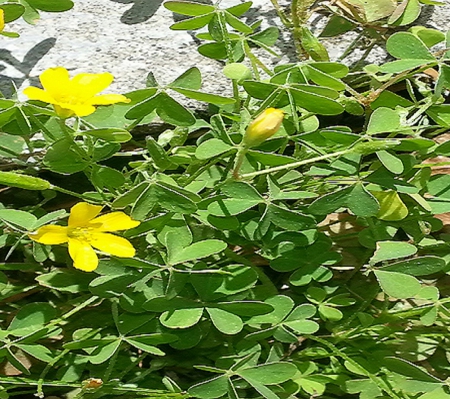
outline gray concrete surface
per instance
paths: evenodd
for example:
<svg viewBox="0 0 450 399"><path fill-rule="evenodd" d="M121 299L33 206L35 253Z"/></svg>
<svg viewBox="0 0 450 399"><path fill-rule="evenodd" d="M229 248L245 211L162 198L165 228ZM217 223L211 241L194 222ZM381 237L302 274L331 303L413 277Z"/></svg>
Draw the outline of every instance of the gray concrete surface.
<svg viewBox="0 0 450 399"><path fill-rule="evenodd" d="M31 84L35 85L39 74L48 67L57 66L64 66L73 73L109 71L115 76L115 80L109 91L124 92L144 87L146 74L151 70L161 82L167 83L192 66L198 66L204 77L206 91L220 93L229 92L229 82L223 77L219 62L204 58L196 50L197 44L191 32L173 31L168 28L178 18L162 6L163 0L74 0L75 5L72 10L62 13L42 13L40 21L33 27L21 21L8 24L8 30L19 32L21 36L17 40L0 36L0 87L6 92L12 79L20 90ZM443 0L447 3L442 7L425 7L420 24L445 30L450 28L450 0ZM263 18L265 26L272 25L277 19L270 0L255 0L248 17L254 21L257 15ZM344 38L331 39L326 42L332 58L336 58L353 38L352 34ZM286 61L295 55L286 31L280 39L279 46L283 55L282 60ZM385 56L380 49L375 49L369 60L378 61ZM318 30L325 22L319 18L312 18L312 28ZM267 54L263 59L270 64L275 64L281 60ZM222 6L229 6L242 2L241 0L222 0ZM288 5L290 0L282 0L281 4ZM357 49L353 57L357 57L361 54ZM205 3L211 3L211 0L201 0Z"/></svg>

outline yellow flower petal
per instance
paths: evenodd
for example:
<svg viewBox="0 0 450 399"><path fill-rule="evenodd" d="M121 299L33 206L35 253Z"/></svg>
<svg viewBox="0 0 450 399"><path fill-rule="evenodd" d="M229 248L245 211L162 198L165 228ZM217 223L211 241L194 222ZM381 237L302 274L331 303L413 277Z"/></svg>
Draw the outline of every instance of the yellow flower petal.
<svg viewBox="0 0 450 399"><path fill-rule="evenodd" d="M5 25L4 17L4 13L3 9L0 9L0 31L1 33L4 29Z"/></svg>
<svg viewBox="0 0 450 399"><path fill-rule="evenodd" d="M92 271L96 269L98 265L98 258L95 252L91 246L88 242L75 239L69 239L69 253L74 263L74 267L81 270L88 272Z"/></svg>
<svg viewBox="0 0 450 399"><path fill-rule="evenodd" d="M51 104L55 104L57 101L47 92L41 89L36 87L31 86L26 88L23 91L24 94L30 98L28 99L42 101Z"/></svg>
<svg viewBox="0 0 450 399"><path fill-rule="evenodd" d="M28 235L31 239L37 242L47 245L55 245L65 243L68 241L67 231L67 227L63 226L53 225L47 225L43 226L36 231Z"/></svg>
<svg viewBox="0 0 450 399"><path fill-rule="evenodd" d="M129 241L124 238L116 236L111 234L105 233L91 233L90 244L97 249L103 252L108 253L115 256L122 257L133 257L135 254L135 249Z"/></svg>
<svg viewBox="0 0 450 399"><path fill-rule="evenodd" d="M86 116L91 114L95 112L96 108L93 106L89 104L75 104L59 103L59 105L63 108L71 110L74 114L80 117Z"/></svg>
<svg viewBox="0 0 450 399"><path fill-rule="evenodd" d="M94 105L106 105L115 104L121 102L127 103L131 102L131 100L124 96L119 94L107 94L103 95L100 95L93 97L89 99L88 103Z"/></svg>
<svg viewBox="0 0 450 399"><path fill-rule="evenodd" d="M112 74L107 72L98 74L86 73L81 73L73 77L72 80L73 88L77 97L88 99L92 97L107 88L112 82L114 78Z"/></svg>
<svg viewBox="0 0 450 399"><path fill-rule="evenodd" d="M58 105L54 104L54 109L57 114L62 118L65 119L74 116L74 112L70 109L63 108Z"/></svg>
<svg viewBox="0 0 450 399"><path fill-rule="evenodd" d="M71 207L70 214L68 222L69 227L85 226L94 218L100 213L103 207L94 205L84 202L80 202Z"/></svg>
<svg viewBox="0 0 450 399"><path fill-rule="evenodd" d="M119 211L106 214L98 217L90 221L90 224L100 224L100 226L96 227L96 231L101 232L110 232L129 229L139 226L140 222L133 219L124 213Z"/></svg>
<svg viewBox="0 0 450 399"><path fill-rule="evenodd" d="M50 68L43 72L39 77L42 85L45 90L57 101L59 101L61 97L66 96L70 91L70 86L69 73L65 68L61 67L56 67L54 68Z"/></svg>

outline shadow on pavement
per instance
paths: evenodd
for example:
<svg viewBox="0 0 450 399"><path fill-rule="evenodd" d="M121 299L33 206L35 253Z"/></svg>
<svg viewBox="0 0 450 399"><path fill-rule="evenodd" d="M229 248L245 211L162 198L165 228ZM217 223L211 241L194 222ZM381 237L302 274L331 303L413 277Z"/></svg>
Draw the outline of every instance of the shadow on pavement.
<svg viewBox="0 0 450 399"><path fill-rule="evenodd" d="M30 77L30 72L35 66L50 50L56 44L56 38L47 38L39 43L29 50L22 61L14 57L10 51L0 48L0 90L6 97L10 97L14 91L14 87L12 81L18 88L28 78L30 81L30 85L38 85L39 79L36 77ZM2 71L8 67L6 66L15 68L23 76L19 77L13 77L2 74Z"/></svg>
<svg viewBox="0 0 450 399"><path fill-rule="evenodd" d="M132 7L123 14L121 18L121 22L125 24L131 25L141 23L146 21L153 16L162 4L164 0L111 0L117 3L126 4L132 4Z"/></svg>

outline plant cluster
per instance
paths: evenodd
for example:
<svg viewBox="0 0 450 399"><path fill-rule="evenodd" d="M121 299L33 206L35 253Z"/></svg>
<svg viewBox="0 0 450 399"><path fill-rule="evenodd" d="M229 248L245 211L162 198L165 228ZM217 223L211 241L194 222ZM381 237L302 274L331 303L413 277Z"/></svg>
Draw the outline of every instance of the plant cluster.
<svg viewBox="0 0 450 399"><path fill-rule="evenodd" d="M450 367L450 323L449 274L450 150L450 32L415 25L423 5L440 6L433 0L292 0L287 8L271 0L281 25L261 29L261 20L248 24L245 16L252 4L251 0L231 7L179 0L164 2L166 9L183 16L171 29L196 31L201 55L216 60L230 86L231 96L203 92L201 71L193 65L170 84L160 84L150 72L144 88L125 94L100 94L114 79L110 73L70 75L62 65L40 74L41 87L24 88L28 101L0 97L0 299L0 398L53 395L69 398L291 398L450 399L448 378ZM357 37L341 58L364 44L366 52L351 68L341 62L330 62L326 46L307 26L312 13L322 13L328 22L320 35L330 38L357 31ZM22 16L32 22L41 11L66 11L73 5L70 0L0 0L0 33L9 36L7 23ZM268 66L260 57L265 51L273 56L280 29L290 32L299 61ZM382 64L368 64L365 59L376 45L383 45L392 59ZM203 110L191 110L179 100L180 95L208 105Z"/></svg>

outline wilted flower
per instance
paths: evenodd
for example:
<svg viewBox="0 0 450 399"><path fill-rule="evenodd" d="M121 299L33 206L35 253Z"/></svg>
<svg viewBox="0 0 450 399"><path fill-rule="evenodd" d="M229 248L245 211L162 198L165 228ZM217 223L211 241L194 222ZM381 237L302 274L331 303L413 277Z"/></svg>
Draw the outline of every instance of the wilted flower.
<svg viewBox="0 0 450 399"><path fill-rule="evenodd" d="M112 74L106 72L97 74L87 73L81 73L70 79L67 69L61 67L49 68L40 75L40 81L44 89L37 88L32 86L24 89L24 94L28 96L31 100L37 100L48 103L53 105L56 112L60 117L67 118L75 115L81 117L89 115L96 111L95 105L109 105L121 102L130 102L130 99L120 94L110 94L96 95L111 84L114 78Z"/></svg>
<svg viewBox="0 0 450 399"><path fill-rule="evenodd" d="M129 241L124 238L107 233L134 228L141 223L132 219L123 212L113 212L105 214L101 216L97 216L102 209L102 206L91 205L85 202L79 202L71 208L68 222L68 226L50 225L46 225L41 227L35 232L28 235L31 239L42 244L49 245L54 245L68 243L69 253L74 262L74 267L86 271L92 271L96 269L98 265L98 258L93 247L103 252L120 257L133 257L136 251Z"/></svg>
<svg viewBox="0 0 450 399"><path fill-rule="evenodd" d="M268 108L263 112L254 120L250 124L247 128L243 139L243 143L245 147L251 147L256 146L260 144L275 134L279 129L282 123L284 116L284 112L281 110L273 108Z"/></svg>

